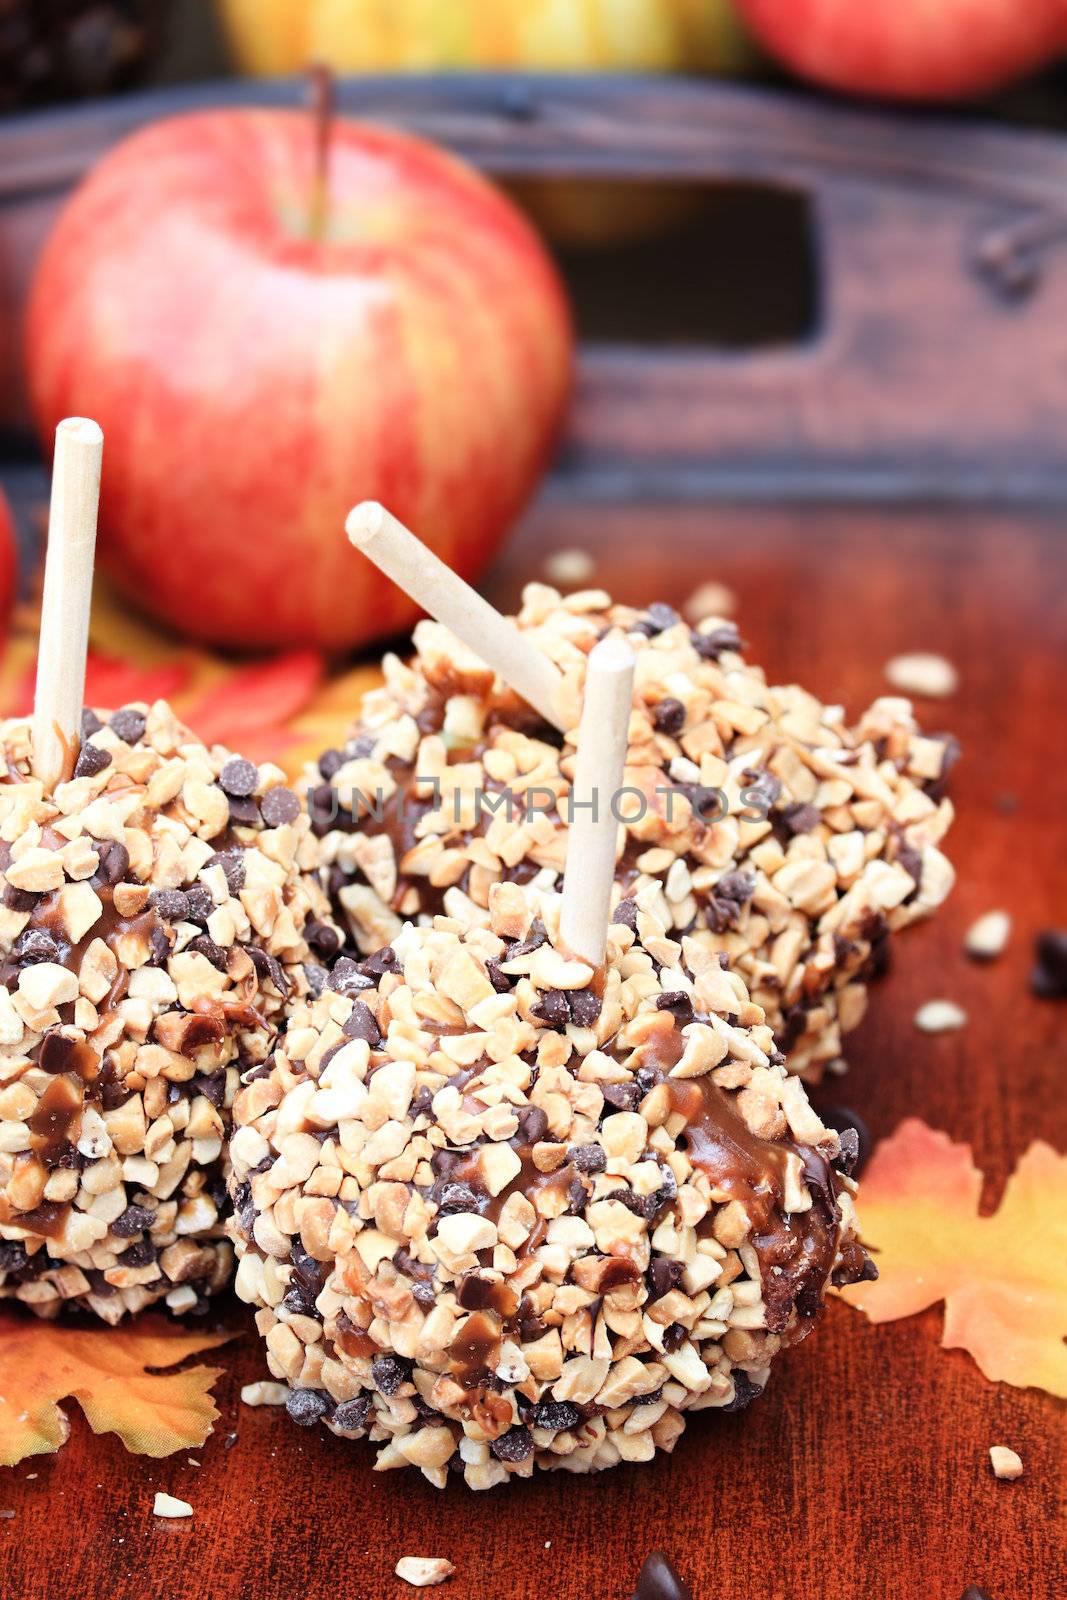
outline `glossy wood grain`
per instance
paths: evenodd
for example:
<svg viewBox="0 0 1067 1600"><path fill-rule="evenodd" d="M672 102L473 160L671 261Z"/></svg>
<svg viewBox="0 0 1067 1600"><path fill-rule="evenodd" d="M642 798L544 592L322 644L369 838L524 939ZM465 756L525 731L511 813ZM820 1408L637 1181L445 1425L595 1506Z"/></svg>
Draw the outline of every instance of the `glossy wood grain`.
<svg viewBox="0 0 1067 1600"><path fill-rule="evenodd" d="M1062 1494L1065 1406L1043 1395L989 1385L965 1355L938 1349L939 1313L876 1329L838 1303L818 1333L781 1363L765 1396L745 1414L697 1418L670 1459L585 1479L553 1474L478 1498L456 1483L440 1495L414 1475L373 1475L371 1450L298 1429L277 1412L242 1407L238 1387L264 1371L254 1340L246 1337L218 1391L225 1415L196 1461L132 1459L113 1440L92 1438L78 1414L65 1451L0 1474L0 1505L16 1512L0 1524L0 1594L7 1600L381 1600L412 1593L391 1572L401 1554L447 1555L458 1570L441 1595L458 1600L624 1600L650 1547L665 1548L703 1600L955 1600L974 1582L997 1600L1048 1600L1067 1591ZM893 973L876 991L868 1020L851 1042L852 1073L821 1091L821 1102L857 1106L880 1137L911 1112L973 1144L993 1198L1020 1152L1035 1135L1067 1149L1064 1042L1067 1007L1031 998L1026 984L1033 932L1067 916L1067 764L1063 757L1063 676L1067 646L1067 543L1055 518L975 514L666 509L586 510L553 505L532 516L493 579L493 595L510 601L553 548L587 548L621 599L683 601L701 579L720 578L736 590L751 651L779 680L796 678L855 710L884 689L883 662L904 648L940 649L959 665L962 686L953 701L921 709L928 726L954 728L967 750L953 785L960 816L950 844L961 882L939 922L901 938ZM1011 910L1016 928L1008 953L989 968L967 962L960 943L971 918L996 905ZM922 1000L943 995L960 1001L972 1018L964 1032L930 1039L910 1019ZM1027 1470L1015 1484L994 1481L986 1453L993 1442L1017 1448ZM156 1488L191 1500L196 1513L189 1522L161 1523L150 1514Z"/></svg>

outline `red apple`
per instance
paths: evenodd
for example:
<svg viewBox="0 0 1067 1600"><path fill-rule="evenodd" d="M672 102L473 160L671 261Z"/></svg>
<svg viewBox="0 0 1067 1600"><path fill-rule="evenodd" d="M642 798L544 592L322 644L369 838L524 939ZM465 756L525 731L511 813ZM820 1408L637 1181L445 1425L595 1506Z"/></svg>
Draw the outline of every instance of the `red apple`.
<svg viewBox="0 0 1067 1600"><path fill-rule="evenodd" d="M428 143L395 132L339 120L332 126L326 189L316 185L315 129L302 113L218 110L161 122L131 137L104 158L64 209L39 265L28 313L28 367L37 420L44 438L67 413L96 417L105 433L99 548L101 564L131 597L187 635L230 645L347 647L409 626L415 609L349 548L343 530L345 512L360 498L378 498L468 578L481 571L546 466L569 393L572 337L562 287L542 246L518 210L479 175Z"/></svg>
<svg viewBox="0 0 1067 1600"><path fill-rule="evenodd" d="M992 90L1050 61L1067 48L1067 0L740 0L742 15L765 47L798 74L830 87L861 94L919 100L960 98Z"/></svg>

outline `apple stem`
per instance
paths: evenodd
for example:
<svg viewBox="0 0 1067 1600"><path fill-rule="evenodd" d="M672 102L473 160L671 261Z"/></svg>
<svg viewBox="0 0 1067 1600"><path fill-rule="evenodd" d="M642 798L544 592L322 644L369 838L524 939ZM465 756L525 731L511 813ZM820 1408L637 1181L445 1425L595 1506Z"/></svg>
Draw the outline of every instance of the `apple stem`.
<svg viewBox="0 0 1067 1600"><path fill-rule="evenodd" d="M335 102L335 86L334 75L328 67L322 64L314 64L308 70L308 99L314 134L314 165L308 219L308 234L313 241L321 241L325 232L328 208L329 188L329 157Z"/></svg>

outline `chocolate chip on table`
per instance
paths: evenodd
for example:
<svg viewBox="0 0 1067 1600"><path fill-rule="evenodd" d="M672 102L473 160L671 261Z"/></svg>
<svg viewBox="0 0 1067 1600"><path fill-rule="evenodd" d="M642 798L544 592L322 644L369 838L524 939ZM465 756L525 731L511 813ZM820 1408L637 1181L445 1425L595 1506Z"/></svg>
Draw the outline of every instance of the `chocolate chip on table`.
<svg viewBox="0 0 1067 1600"><path fill-rule="evenodd" d="M674 735L680 732L684 726L686 718L686 712L684 704L675 698L665 698L652 706L652 720L654 728L659 732L669 735Z"/></svg>
<svg viewBox="0 0 1067 1600"><path fill-rule="evenodd" d="M1031 977L1031 989L1037 996L1047 999L1067 999L1067 932L1056 929L1048 929L1039 934L1035 941L1035 964Z"/></svg>
<svg viewBox="0 0 1067 1600"><path fill-rule="evenodd" d="M146 718L144 714L131 708L124 708L115 712L109 720L109 726L122 741L132 746L142 739L146 730Z"/></svg>
<svg viewBox="0 0 1067 1600"><path fill-rule="evenodd" d="M300 814L300 803L296 793L282 785L268 790L261 798L259 808L267 828L276 828L294 822Z"/></svg>
<svg viewBox="0 0 1067 1600"><path fill-rule="evenodd" d="M993 1600L988 1591L975 1585L969 1585L962 1595L961 1600Z"/></svg>
<svg viewBox="0 0 1067 1600"><path fill-rule="evenodd" d="M653 1551L646 1560L639 1575L632 1600L692 1600L692 1592L682 1579L666 1555L661 1551Z"/></svg>
<svg viewBox="0 0 1067 1600"><path fill-rule="evenodd" d="M253 763L241 757L233 757L223 766L218 779L219 785L228 796L245 798L253 794L258 782L258 770Z"/></svg>
<svg viewBox="0 0 1067 1600"><path fill-rule="evenodd" d="M330 1403L322 1393L315 1390L297 1388L290 1393L286 1402L286 1409L291 1419L299 1425L309 1427L314 1425L330 1410Z"/></svg>
<svg viewBox="0 0 1067 1600"><path fill-rule="evenodd" d="M112 754L96 745L88 742L82 744L75 766L73 775L75 779L93 776L107 768L112 762Z"/></svg>
<svg viewBox="0 0 1067 1600"><path fill-rule="evenodd" d="M872 1148L872 1139L867 1125L861 1116L850 1108L834 1106L820 1111L820 1115L825 1125L838 1133L841 1140L844 1171L851 1175L858 1175L869 1160Z"/></svg>
<svg viewBox="0 0 1067 1600"><path fill-rule="evenodd" d="M365 1041L373 1050L380 1044L382 1035L376 1020L369 1007L362 1001L356 1000L353 1005L352 1012L343 1026L342 1031L346 1038Z"/></svg>
<svg viewBox="0 0 1067 1600"><path fill-rule="evenodd" d="M107 885L114 885L124 880L129 869L130 863L129 852L124 845L116 841L106 841L98 847L99 864L93 878Z"/></svg>

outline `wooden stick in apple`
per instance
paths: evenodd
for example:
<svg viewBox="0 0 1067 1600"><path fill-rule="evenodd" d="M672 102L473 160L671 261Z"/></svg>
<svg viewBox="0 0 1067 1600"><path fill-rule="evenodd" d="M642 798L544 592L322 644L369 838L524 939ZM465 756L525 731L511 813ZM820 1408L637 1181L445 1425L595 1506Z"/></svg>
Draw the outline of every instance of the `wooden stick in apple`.
<svg viewBox="0 0 1067 1600"><path fill-rule="evenodd" d="M83 703L103 442L103 433L96 422L74 416L61 421L56 429L43 601L32 726L32 769L48 790L70 775L77 749Z"/></svg>
<svg viewBox="0 0 1067 1600"><path fill-rule="evenodd" d="M578 734L576 767L571 793L571 814L562 898L560 933L563 944L575 955L597 967L604 959L612 888L615 875L619 823L612 808L623 778L636 656L621 634L604 637L592 650L588 659L582 714Z"/></svg>
<svg viewBox="0 0 1067 1600"><path fill-rule="evenodd" d="M562 676L558 668L509 621L460 578L397 519L377 502L362 502L349 513L345 525L349 540L427 613L446 626L546 720L560 731L566 731L556 703Z"/></svg>

